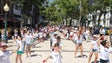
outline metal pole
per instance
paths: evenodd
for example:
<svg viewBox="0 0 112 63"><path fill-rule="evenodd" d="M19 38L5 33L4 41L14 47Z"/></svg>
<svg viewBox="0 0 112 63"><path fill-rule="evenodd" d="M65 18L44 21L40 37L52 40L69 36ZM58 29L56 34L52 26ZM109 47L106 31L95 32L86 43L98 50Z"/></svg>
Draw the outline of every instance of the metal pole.
<svg viewBox="0 0 112 63"><path fill-rule="evenodd" d="M5 14L5 35L4 33L5 37L4 35L4 41L7 42L7 11Z"/></svg>

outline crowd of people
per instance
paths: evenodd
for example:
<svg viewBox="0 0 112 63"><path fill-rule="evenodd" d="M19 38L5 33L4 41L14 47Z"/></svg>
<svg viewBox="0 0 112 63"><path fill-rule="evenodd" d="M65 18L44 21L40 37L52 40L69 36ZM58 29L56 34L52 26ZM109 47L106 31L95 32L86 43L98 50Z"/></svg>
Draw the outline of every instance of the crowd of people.
<svg viewBox="0 0 112 63"><path fill-rule="evenodd" d="M88 28L82 27L73 27L61 26L53 25L55 26L50 26L40 27L39 29L35 29L31 27L26 27L26 26L22 28L18 29L14 29L13 33L14 31L12 38L14 43L15 41L16 45L16 48L17 46L16 50L15 50L11 52L8 51L7 48L8 47L6 43L4 43L4 28L1 32L1 40L0 44L1 48L0 53L0 63L10 63L9 59L9 55L15 53L16 53L15 63L19 63L17 62L23 63L22 58L22 54L26 53L26 58L32 57L31 56L31 51L32 47L36 46L36 44L43 42L48 39L50 38L50 43L51 53L48 57L43 60L43 63L47 62L47 61L51 56L53 59L53 63L62 63L62 57L61 53L62 49L62 44L61 40L64 39L73 41L75 45L74 58L77 58L77 53L78 49L80 49L80 53L81 55L79 56L84 57L83 54L83 41L88 42L89 38L90 39L92 40L90 41L92 45L91 46L90 54L89 55L88 59L88 63L92 62L91 61L92 56L94 53L95 57L94 63L97 63L98 58L100 58L100 63L109 63L109 52L112 52L112 50L109 46L109 41L107 41L107 38L104 38L104 31L101 31L102 29L100 31L100 36L98 37L97 35L93 35L89 27ZM100 51L100 55L99 56L98 51ZM8 36L8 31L7 34Z"/></svg>

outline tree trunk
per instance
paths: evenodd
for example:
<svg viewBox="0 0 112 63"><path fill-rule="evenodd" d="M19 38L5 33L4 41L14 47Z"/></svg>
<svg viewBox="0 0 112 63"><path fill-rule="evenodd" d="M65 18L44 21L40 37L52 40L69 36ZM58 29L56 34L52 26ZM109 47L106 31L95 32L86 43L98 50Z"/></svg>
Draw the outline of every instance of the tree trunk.
<svg viewBox="0 0 112 63"><path fill-rule="evenodd" d="M103 13L102 12L99 14L98 21L98 25L100 25L100 19Z"/></svg>
<svg viewBox="0 0 112 63"><path fill-rule="evenodd" d="M72 19L71 17L69 24L70 27L72 24Z"/></svg>
<svg viewBox="0 0 112 63"><path fill-rule="evenodd" d="M106 13L104 13L104 17L103 21L104 27L105 27L106 15Z"/></svg>
<svg viewBox="0 0 112 63"><path fill-rule="evenodd" d="M68 23L67 22L67 16L66 19L66 27Z"/></svg>
<svg viewBox="0 0 112 63"><path fill-rule="evenodd" d="M93 21L93 26L95 26L96 25L96 18L97 18L97 14L95 12L92 17L93 18L92 21ZM96 12L96 11L95 11Z"/></svg>

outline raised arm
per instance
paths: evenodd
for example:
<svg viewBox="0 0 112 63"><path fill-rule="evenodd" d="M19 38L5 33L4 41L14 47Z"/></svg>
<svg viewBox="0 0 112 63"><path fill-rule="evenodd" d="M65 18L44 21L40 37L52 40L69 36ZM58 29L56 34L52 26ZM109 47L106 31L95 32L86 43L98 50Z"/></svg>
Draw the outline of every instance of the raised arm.
<svg viewBox="0 0 112 63"><path fill-rule="evenodd" d="M43 63L48 62L46 61L50 58L51 54L50 56L49 54L47 58L43 60Z"/></svg>
<svg viewBox="0 0 112 63"><path fill-rule="evenodd" d="M96 42L97 42L98 46L100 46L100 44L101 40L99 40L103 37L99 37Z"/></svg>

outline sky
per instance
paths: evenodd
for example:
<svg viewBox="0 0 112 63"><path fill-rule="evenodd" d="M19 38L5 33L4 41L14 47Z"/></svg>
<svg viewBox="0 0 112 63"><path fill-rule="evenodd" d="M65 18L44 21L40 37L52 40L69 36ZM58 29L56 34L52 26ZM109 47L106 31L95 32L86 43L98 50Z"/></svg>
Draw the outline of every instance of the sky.
<svg viewBox="0 0 112 63"><path fill-rule="evenodd" d="M49 0L49 2L53 2L53 0Z"/></svg>

